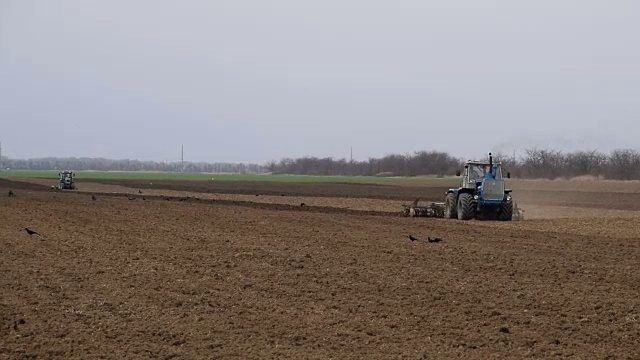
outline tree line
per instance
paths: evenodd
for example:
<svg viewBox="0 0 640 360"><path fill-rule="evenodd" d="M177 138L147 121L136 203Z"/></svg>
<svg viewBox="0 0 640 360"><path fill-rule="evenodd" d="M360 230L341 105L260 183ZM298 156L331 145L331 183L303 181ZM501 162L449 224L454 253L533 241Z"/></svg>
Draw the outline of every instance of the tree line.
<svg viewBox="0 0 640 360"><path fill-rule="evenodd" d="M547 149L528 149L522 157L517 159L500 156L505 167L512 169L512 174L524 178L544 178L548 179L565 178L572 178L582 176L591 176L606 179L629 180L640 180L640 153L633 149L616 149L609 153L605 153L597 151L578 151L566 153Z"/></svg>
<svg viewBox="0 0 640 360"><path fill-rule="evenodd" d="M277 162L273 161L266 164L267 168L270 172L280 174L326 175L361 176L410 176L429 175L444 176L452 174L461 168L462 160L443 152L433 151L418 151L411 155L392 154L379 158L370 158L364 161L349 161L342 159L307 157L295 159L286 158Z"/></svg>
<svg viewBox="0 0 640 360"><path fill-rule="evenodd" d="M126 159L122 160L116 160L101 158L57 158L53 157L29 159L24 160L20 159L10 159L3 157L1 163L2 169L25 170L70 170L79 171L83 170L106 171L143 171L176 172L225 173L263 173L267 171L265 166L257 164L228 163L184 162L184 170L181 162L165 162L130 160Z"/></svg>
<svg viewBox="0 0 640 360"><path fill-rule="evenodd" d="M596 151L578 151L565 153L560 151L533 148L526 150L523 156L518 157L494 154L496 161L501 161L504 169L510 172L512 176L522 178L543 178L547 179L570 178L581 176L591 176L600 178L625 180L640 179L640 153L632 149L620 149L607 153ZM452 175L463 166L465 160L440 151L419 151L412 154L401 155L393 154L378 158L373 158L363 161L349 161L342 159L307 157L296 159L283 159L277 162L273 161L265 165L271 173L314 175L350 175L373 176L414 176L427 175L442 177Z"/></svg>
<svg viewBox="0 0 640 360"><path fill-rule="evenodd" d="M351 161L326 157L304 157L295 159L287 158L262 164L187 162L183 165L179 162L163 162L132 160L115 160L100 158L65 158L11 159L4 157L0 160L0 167L21 170L66 170L126 171L198 172L207 173L261 173L338 176L450 176L463 167L465 160L440 151L417 151L411 154L392 154L377 158L372 158L362 161ZM543 178L550 179L589 176L607 179L640 180L640 153L633 149L620 149L607 153L596 151L586 151L564 152L554 150L533 148L526 150L523 156L518 157L495 154L495 160L503 162L503 167L515 177L524 178Z"/></svg>

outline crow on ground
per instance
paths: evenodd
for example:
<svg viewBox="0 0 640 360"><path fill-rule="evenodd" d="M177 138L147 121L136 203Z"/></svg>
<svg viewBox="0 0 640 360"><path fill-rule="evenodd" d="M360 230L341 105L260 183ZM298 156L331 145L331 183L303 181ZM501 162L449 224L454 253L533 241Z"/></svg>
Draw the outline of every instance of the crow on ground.
<svg viewBox="0 0 640 360"><path fill-rule="evenodd" d="M26 323L24 319L20 319L18 320L13 322L13 328L16 332L18 329L18 325L22 325Z"/></svg>
<svg viewBox="0 0 640 360"><path fill-rule="evenodd" d="M408 237L410 241L414 241L418 240L418 239L414 237L414 236L410 234L409 237Z"/></svg>
<svg viewBox="0 0 640 360"><path fill-rule="evenodd" d="M23 229L31 236L34 235L40 235L39 233L35 231L28 228Z"/></svg>
<svg viewBox="0 0 640 360"><path fill-rule="evenodd" d="M92 195L91 199L93 200L91 201L96 201L97 199L95 195Z"/></svg>
<svg viewBox="0 0 640 360"><path fill-rule="evenodd" d="M304 202L300 204L300 207L305 207L306 205Z"/></svg>
<svg viewBox="0 0 640 360"><path fill-rule="evenodd" d="M443 241L443 239L438 237L433 237L435 238L428 237L428 242L431 243L437 243Z"/></svg>
<svg viewBox="0 0 640 360"><path fill-rule="evenodd" d="M13 197L15 196L12 190L9 190L8 195L8 197Z"/></svg>

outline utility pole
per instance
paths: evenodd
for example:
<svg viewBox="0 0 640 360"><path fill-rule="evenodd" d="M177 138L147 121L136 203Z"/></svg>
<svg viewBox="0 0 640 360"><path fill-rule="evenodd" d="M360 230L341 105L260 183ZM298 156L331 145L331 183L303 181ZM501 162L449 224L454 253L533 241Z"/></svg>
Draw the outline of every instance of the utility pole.
<svg viewBox="0 0 640 360"><path fill-rule="evenodd" d="M182 145L181 148L181 172L184 172L184 145Z"/></svg>
<svg viewBox="0 0 640 360"><path fill-rule="evenodd" d="M350 160L348 168L348 174L353 176L355 173L353 164L353 148L351 145L350 150Z"/></svg>

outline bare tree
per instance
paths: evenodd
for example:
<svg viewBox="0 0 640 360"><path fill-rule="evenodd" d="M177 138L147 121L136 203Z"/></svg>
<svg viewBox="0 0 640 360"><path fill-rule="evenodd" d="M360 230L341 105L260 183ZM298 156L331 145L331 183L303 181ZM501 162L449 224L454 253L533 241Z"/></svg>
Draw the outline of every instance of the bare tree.
<svg viewBox="0 0 640 360"><path fill-rule="evenodd" d="M609 157L607 169L607 178L614 179L628 180L633 179L640 179L640 155L637 151L629 149L621 149L619 150L614 150Z"/></svg>
<svg viewBox="0 0 640 360"><path fill-rule="evenodd" d="M527 149L526 154L521 165L522 175L525 177L536 178L534 177L553 179L560 177L562 175L562 171L565 160L564 156L561 152L547 149L537 149Z"/></svg>

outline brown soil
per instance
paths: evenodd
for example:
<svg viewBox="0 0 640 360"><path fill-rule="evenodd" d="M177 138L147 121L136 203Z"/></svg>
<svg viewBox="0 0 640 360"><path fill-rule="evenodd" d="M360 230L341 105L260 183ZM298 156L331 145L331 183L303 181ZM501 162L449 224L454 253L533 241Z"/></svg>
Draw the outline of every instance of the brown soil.
<svg viewBox="0 0 640 360"><path fill-rule="evenodd" d="M636 211L616 212L620 199L601 191L586 197L562 197L563 190L537 200L542 209L560 204L583 215L574 218L530 220L510 223L404 218L389 211L370 213L342 205L368 201L381 209L403 201L394 193L417 188L404 186L378 186L382 195L376 197L369 185L342 185L292 184L276 189L272 183L226 185L225 189L185 183L138 192L139 184L79 184L81 189L97 194L94 202L88 193L51 191L46 186L0 180L0 359L111 358L195 359L224 358L380 358L537 358L560 357L591 358L640 358L640 272L640 233ZM409 242L409 233L423 239L430 235L444 238L443 243ZM322 202L325 206L290 204L281 198ZM30 237L22 228L38 230L43 235ZM171 200L159 197L162 193L176 195ZM17 196L5 196L10 188ZM416 196L407 192L406 201Z"/></svg>
<svg viewBox="0 0 640 360"><path fill-rule="evenodd" d="M392 185L378 184L336 183L304 183L300 182L294 183L255 181L155 181L151 182L142 180L93 180L89 182L116 185L122 185L134 188L196 192L201 193L215 193L261 195L319 197L341 197L402 200L412 199L417 196L427 199L436 200L441 199L449 187L443 184L431 187L418 186L408 187L401 187Z"/></svg>

